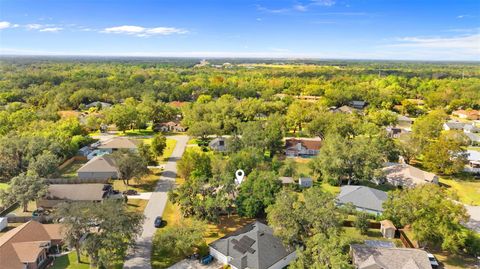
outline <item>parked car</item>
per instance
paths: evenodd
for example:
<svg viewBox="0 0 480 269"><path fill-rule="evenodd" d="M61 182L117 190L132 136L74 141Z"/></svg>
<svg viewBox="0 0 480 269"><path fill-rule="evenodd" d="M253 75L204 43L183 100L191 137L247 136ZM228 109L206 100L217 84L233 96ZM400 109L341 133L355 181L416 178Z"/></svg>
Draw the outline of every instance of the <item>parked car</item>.
<svg viewBox="0 0 480 269"><path fill-rule="evenodd" d="M200 261L202 263L200 264L206 265L212 262L213 260L213 256L211 255L207 255L203 257L202 257Z"/></svg>
<svg viewBox="0 0 480 269"><path fill-rule="evenodd" d="M125 191L122 193L125 195L138 195L138 192L136 190L130 189Z"/></svg>
<svg viewBox="0 0 480 269"><path fill-rule="evenodd" d="M430 263L433 269L434 269L438 268L439 264L437 260L433 254L429 253L427 253L427 255L430 261Z"/></svg>
<svg viewBox="0 0 480 269"><path fill-rule="evenodd" d="M162 225L162 217L158 216L157 216L154 221L154 224L155 228L160 228Z"/></svg>

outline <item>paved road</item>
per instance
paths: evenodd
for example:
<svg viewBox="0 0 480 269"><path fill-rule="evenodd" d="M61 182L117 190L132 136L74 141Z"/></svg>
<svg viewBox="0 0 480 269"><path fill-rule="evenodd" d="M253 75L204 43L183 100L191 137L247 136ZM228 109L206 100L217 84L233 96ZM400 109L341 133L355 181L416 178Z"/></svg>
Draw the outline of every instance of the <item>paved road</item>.
<svg viewBox="0 0 480 269"><path fill-rule="evenodd" d="M469 215L470 215L470 220L464 225L466 226L472 230L480 234L480 206L473 206L465 205L465 209L466 208Z"/></svg>
<svg viewBox="0 0 480 269"><path fill-rule="evenodd" d="M154 220L157 216L162 216L167 200L167 193L172 188L176 178L177 168L176 163L183 153L186 147L188 140L188 136L172 136L168 138L175 139L177 142L172 154L165 166L165 169L162 173L156 189L152 194L144 212L145 220L143 227L143 232L137 241L137 245L133 253L129 254L124 264L124 268L133 269L148 269L152 267L150 261L152 241L156 229L153 224Z"/></svg>

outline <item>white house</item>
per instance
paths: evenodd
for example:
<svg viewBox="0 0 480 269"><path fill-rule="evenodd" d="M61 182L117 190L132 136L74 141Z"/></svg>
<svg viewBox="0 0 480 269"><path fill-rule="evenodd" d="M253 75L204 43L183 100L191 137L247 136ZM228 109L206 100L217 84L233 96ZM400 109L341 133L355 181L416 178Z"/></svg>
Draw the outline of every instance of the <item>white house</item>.
<svg viewBox="0 0 480 269"><path fill-rule="evenodd" d="M285 153L287 157L310 156L314 156L318 154L321 147L321 138L303 138L299 139L295 138L290 138L286 140Z"/></svg>
<svg viewBox="0 0 480 269"><path fill-rule="evenodd" d="M247 225L240 229L209 244L209 250L211 255L222 264L228 265L233 269L281 269L289 265L290 262L296 258L296 253L294 248L284 246L280 239L273 235L273 229L262 223L257 221Z"/></svg>
<svg viewBox="0 0 480 269"><path fill-rule="evenodd" d="M480 152L478 151L471 150L467 150L468 158L467 156L468 161L468 165L465 167L464 171L471 173L480 173Z"/></svg>
<svg viewBox="0 0 480 269"><path fill-rule="evenodd" d="M299 182L300 187L308 188L313 186L313 182L312 178L306 177L300 177L298 182Z"/></svg>

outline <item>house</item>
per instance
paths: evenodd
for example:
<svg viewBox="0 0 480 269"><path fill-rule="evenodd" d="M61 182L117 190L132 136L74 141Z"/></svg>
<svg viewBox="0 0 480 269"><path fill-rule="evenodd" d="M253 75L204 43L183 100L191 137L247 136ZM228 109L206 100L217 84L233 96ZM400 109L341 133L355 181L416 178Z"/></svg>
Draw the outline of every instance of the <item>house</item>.
<svg viewBox="0 0 480 269"><path fill-rule="evenodd" d="M357 210L379 215L384 211L382 205L385 200L387 200L387 193L379 190L364 186L358 186L348 185L346 186L342 186L339 194L336 199L337 205L345 205L351 203Z"/></svg>
<svg viewBox="0 0 480 269"><path fill-rule="evenodd" d="M470 140L470 144L471 146L475 146L480 145L480 135L472 133L465 133L465 134L468 138Z"/></svg>
<svg viewBox="0 0 480 269"><path fill-rule="evenodd" d="M480 111L476 110L457 110L453 112L452 111L452 115L456 116L463 119L476 120L480 119Z"/></svg>
<svg viewBox="0 0 480 269"><path fill-rule="evenodd" d="M295 138L290 138L286 140L285 153L287 157L310 156L314 156L318 154L321 147L321 138L303 138L299 139Z"/></svg>
<svg viewBox="0 0 480 269"><path fill-rule="evenodd" d="M229 265L231 269L280 269L286 267L290 262L296 258L295 249L284 246L280 239L273 235L273 230L269 227L261 222L255 221L234 232L219 239L209 244L210 254L221 263L225 265Z"/></svg>
<svg viewBox="0 0 480 269"><path fill-rule="evenodd" d="M380 229L382 234L384 238L393 239L395 236L396 227L394 225L390 220L383 220L381 221L380 222L381 226Z"/></svg>
<svg viewBox="0 0 480 269"><path fill-rule="evenodd" d="M344 105L345 106L342 106L333 110L333 112L349 114L353 114L357 112L358 112L358 110L352 107Z"/></svg>
<svg viewBox="0 0 480 269"><path fill-rule="evenodd" d="M397 123L395 127L402 129L406 131L411 131L411 128L414 121L410 118L406 116L399 114L397 117Z"/></svg>
<svg viewBox="0 0 480 269"><path fill-rule="evenodd" d="M294 184L295 182L293 178L294 177L279 177L279 179L282 183L283 185Z"/></svg>
<svg viewBox="0 0 480 269"><path fill-rule="evenodd" d="M58 253L60 247L63 243L63 237L61 233L61 224L42 224L36 221L31 220L5 233L0 239L0 269L30 269L45 268L52 259L51 254Z"/></svg>
<svg viewBox="0 0 480 269"><path fill-rule="evenodd" d="M300 177L299 179L299 183L300 187L307 188L311 187L313 186L313 182L312 178L308 177Z"/></svg>
<svg viewBox="0 0 480 269"><path fill-rule="evenodd" d="M462 132L465 125L465 123L454 121L450 121L443 124L443 129L446 130L462 130Z"/></svg>
<svg viewBox="0 0 480 269"><path fill-rule="evenodd" d="M94 157L77 170L77 175L79 179L116 179L121 177L120 172L117 166L116 167L115 161L112 157L107 154L107 155L98 156Z"/></svg>
<svg viewBox="0 0 480 269"><path fill-rule="evenodd" d="M100 108L105 109L105 108L109 108L113 105L112 104L105 102L96 101L91 103L90 103L85 106L87 108L95 107L99 107L100 105Z"/></svg>
<svg viewBox="0 0 480 269"><path fill-rule="evenodd" d="M407 164L399 163L387 163L383 170L385 176L384 180L390 184L395 186L412 187L423 184L428 183L438 184L438 176L432 173L428 172L422 170Z"/></svg>
<svg viewBox="0 0 480 269"><path fill-rule="evenodd" d="M167 132L185 132L188 128L183 126L179 123L178 123L171 121L170 122L162 123L154 127L155 132L156 131Z"/></svg>
<svg viewBox="0 0 480 269"><path fill-rule="evenodd" d="M226 141L227 143L226 138L222 137L218 137L209 142L209 146L212 150L221 152L225 152L227 150Z"/></svg>
<svg viewBox="0 0 480 269"><path fill-rule="evenodd" d="M355 100L350 102L349 101L349 105L354 108L357 109L362 109L366 107L367 103L365 101Z"/></svg>
<svg viewBox="0 0 480 269"><path fill-rule="evenodd" d="M356 268L361 269L432 269L431 264L426 251L420 249L404 248L396 248L374 247L363 244L352 244L350 247L350 253L352 257L352 262Z"/></svg>
<svg viewBox="0 0 480 269"><path fill-rule="evenodd" d="M0 217L0 232L8 226L8 221L7 217Z"/></svg>
<svg viewBox="0 0 480 269"><path fill-rule="evenodd" d="M82 201L96 202L100 202L104 199L109 197L111 191L111 187L105 187L111 185L99 184L53 184L49 185L47 191L46 195L37 201L37 207L50 208L54 207L63 202Z"/></svg>
<svg viewBox="0 0 480 269"><path fill-rule="evenodd" d="M480 172L480 153L479 151L471 150L467 150L467 154L468 154L467 158L468 160L468 164L463 171L471 173L475 173L479 174Z"/></svg>
<svg viewBox="0 0 480 269"><path fill-rule="evenodd" d="M480 132L480 128L472 124L465 124L463 128L464 133L478 133Z"/></svg>
<svg viewBox="0 0 480 269"><path fill-rule="evenodd" d="M137 150L137 146L139 142L140 141L131 139L124 137L115 137L105 141L100 143L100 144L97 148L103 151L110 153L122 149L126 149L130 150L135 151Z"/></svg>

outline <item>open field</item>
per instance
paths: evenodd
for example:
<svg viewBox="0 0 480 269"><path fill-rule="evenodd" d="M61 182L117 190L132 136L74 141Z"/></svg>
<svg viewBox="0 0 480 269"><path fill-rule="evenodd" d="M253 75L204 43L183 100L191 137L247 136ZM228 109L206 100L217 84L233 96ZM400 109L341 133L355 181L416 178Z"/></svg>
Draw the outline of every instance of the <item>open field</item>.
<svg viewBox="0 0 480 269"><path fill-rule="evenodd" d="M440 183L444 184L450 191L454 191L458 196L460 202L470 205L476 206L480 205L480 180L458 180L454 179L440 178Z"/></svg>

